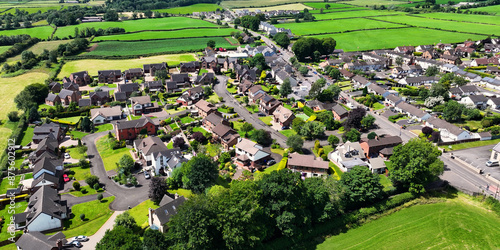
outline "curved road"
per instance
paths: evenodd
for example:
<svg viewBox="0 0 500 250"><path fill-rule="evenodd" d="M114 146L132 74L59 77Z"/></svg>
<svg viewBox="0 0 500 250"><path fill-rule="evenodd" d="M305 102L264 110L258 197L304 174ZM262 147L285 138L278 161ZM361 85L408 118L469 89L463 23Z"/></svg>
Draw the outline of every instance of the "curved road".
<svg viewBox="0 0 500 250"><path fill-rule="evenodd" d="M129 207L133 207L148 199L148 191L149 185L146 183L144 178L138 178L139 184L143 186L131 188L124 187L117 184L108 178L102 159L100 156L96 147L96 143L97 139L108 134L109 131L102 132L88 135L82 138L82 140L88 148L87 154L91 164L91 173L99 177L100 182L105 185L107 194L108 192L117 198L110 204L110 209L118 211L125 210Z"/></svg>

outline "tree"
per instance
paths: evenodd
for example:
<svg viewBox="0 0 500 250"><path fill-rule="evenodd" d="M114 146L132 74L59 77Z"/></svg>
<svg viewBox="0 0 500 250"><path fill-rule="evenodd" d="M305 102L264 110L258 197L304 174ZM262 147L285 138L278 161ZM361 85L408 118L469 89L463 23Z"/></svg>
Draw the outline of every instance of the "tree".
<svg viewBox="0 0 500 250"><path fill-rule="evenodd" d="M185 145L185 141L183 137L174 137L173 142L173 146L177 148L181 148Z"/></svg>
<svg viewBox="0 0 500 250"><path fill-rule="evenodd" d="M85 181L89 186L94 187L95 184L98 184L99 186L99 178L97 176L93 175L90 175L85 178Z"/></svg>
<svg viewBox="0 0 500 250"><path fill-rule="evenodd" d="M74 181L72 185L75 190L79 191L81 186L80 187L80 183L78 181Z"/></svg>
<svg viewBox="0 0 500 250"><path fill-rule="evenodd" d="M117 12L114 10L108 9L104 15L104 19L107 21L118 21L119 17Z"/></svg>
<svg viewBox="0 0 500 250"><path fill-rule="evenodd" d="M119 168L119 173L122 174L129 174L133 168L134 166L134 161L130 154L124 154L119 160L118 164Z"/></svg>
<svg viewBox="0 0 500 250"><path fill-rule="evenodd" d="M45 99L49 93L49 89L47 85L38 83L34 83L27 86L15 97L14 101L18 109L21 109L27 112L31 109L31 107L37 104L41 104L45 102Z"/></svg>
<svg viewBox="0 0 500 250"><path fill-rule="evenodd" d="M357 129L361 128L361 122L364 117L366 113L366 110L360 107L357 107L359 108L352 109L347 118L344 122L344 127L347 129L353 128L357 128Z"/></svg>
<svg viewBox="0 0 500 250"><path fill-rule="evenodd" d="M68 111L74 111L78 110L78 106L76 102L70 102L70 103L68 107Z"/></svg>
<svg viewBox="0 0 500 250"><path fill-rule="evenodd" d="M80 214L80 219L83 221L85 218L85 214L81 213L83 214Z"/></svg>
<svg viewBox="0 0 500 250"><path fill-rule="evenodd" d="M125 228L132 229L134 229L135 226L137 226L137 224L135 220L130 214L128 211L125 211L125 212L119 215L115 218L115 227L117 226L121 226Z"/></svg>
<svg viewBox="0 0 500 250"><path fill-rule="evenodd" d="M289 137L288 136L286 143L287 146L291 148L292 148L293 151L300 152L302 149L304 141L300 135L293 135Z"/></svg>
<svg viewBox="0 0 500 250"><path fill-rule="evenodd" d="M12 111L10 112L9 112L7 116L8 116L9 121L14 122L20 121L18 120L20 119L17 111Z"/></svg>
<svg viewBox="0 0 500 250"><path fill-rule="evenodd" d="M168 74L167 70L156 70L154 74L154 75L157 81L158 80L164 80L168 78L169 77Z"/></svg>
<svg viewBox="0 0 500 250"><path fill-rule="evenodd" d="M318 51L321 54L329 54L333 52L335 48L336 44L335 40L331 38L326 38L320 39L312 37L302 37L295 42L292 47L292 51L294 52L296 56L299 61L304 61L306 57L314 58L314 52Z"/></svg>
<svg viewBox="0 0 500 250"><path fill-rule="evenodd" d="M211 88L207 86L205 86L204 89L204 95L207 97L211 95L212 95L213 91L212 88Z"/></svg>
<svg viewBox="0 0 500 250"><path fill-rule="evenodd" d="M313 121L311 121L306 123L301 127L300 132L299 134L307 138L308 139L320 138L321 137L324 135L324 128L319 122Z"/></svg>
<svg viewBox="0 0 500 250"><path fill-rule="evenodd" d="M158 203L160 202L167 192L167 188L168 188L167 184L162 178L156 177L152 177L149 186L149 191L148 196L153 202Z"/></svg>
<svg viewBox="0 0 500 250"><path fill-rule="evenodd" d="M85 116L87 117L83 117L81 122L80 126L82 130L82 131L89 132L91 131L93 127L93 123L92 122L89 118L89 117Z"/></svg>
<svg viewBox="0 0 500 250"><path fill-rule="evenodd" d="M301 66L298 70L303 76L308 75L306 74L310 71L309 70L306 66Z"/></svg>
<svg viewBox="0 0 500 250"><path fill-rule="evenodd" d="M331 145L335 147L340 141L340 140L337 136L333 135L331 135L328 137L328 141L330 144Z"/></svg>
<svg viewBox="0 0 500 250"><path fill-rule="evenodd" d="M332 112L319 112L316 119L321 122L325 125L326 130L335 130L341 127L341 123L335 120L334 116L333 116Z"/></svg>
<svg viewBox="0 0 500 250"><path fill-rule="evenodd" d="M103 195L101 193L97 195L97 200L101 201L103 199Z"/></svg>
<svg viewBox="0 0 500 250"><path fill-rule="evenodd" d="M444 100L443 96L439 96L435 97L429 97L426 99L425 100L424 105L429 108L432 108L438 105L440 105L444 104Z"/></svg>
<svg viewBox="0 0 500 250"><path fill-rule="evenodd" d="M461 117L465 107L464 105L457 102L458 101L450 100L445 105L442 116L446 121L451 122L456 122L461 120Z"/></svg>
<svg viewBox="0 0 500 250"><path fill-rule="evenodd" d="M428 136L432 134L433 130L431 127L426 126L421 129L423 130L421 130L424 135Z"/></svg>
<svg viewBox="0 0 500 250"><path fill-rule="evenodd" d="M249 132L253 130L254 129L253 125L247 122L246 122L241 126L240 130L244 132L245 132L245 137L247 137L248 133Z"/></svg>
<svg viewBox="0 0 500 250"><path fill-rule="evenodd" d="M389 177L396 185L408 190L413 193L421 193L425 191L425 185L435 180L444 170L444 163L439 158L441 151L429 141L422 139L415 138L412 139L404 145L399 145L394 148L393 155L390 157L391 163L388 167L389 171Z"/></svg>
<svg viewBox="0 0 500 250"><path fill-rule="evenodd" d="M432 85L429 95L432 97L436 97L441 96L446 100L447 100L449 96L448 93L449 87L448 87L443 83L439 82Z"/></svg>
<svg viewBox="0 0 500 250"><path fill-rule="evenodd" d="M367 136L368 139L375 139L377 136L378 135L374 132L370 132Z"/></svg>
<svg viewBox="0 0 500 250"><path fill-rule="evenodd" d="M355 166L351 171L344 173L339 183L342 190L344 200L346 205L351 209L358 208L362 206L371 204L379 200L383 197L383 187L380 183L380 177L377 175L372 173L367 167L363 166Z"/></svg>
<svg viewBox="0 0 500 250"><path fill-rule="evenodd" d="M293 92L289 78L286 78L281 85L279 93L280 93L280 96L285 98L290 94Z"/></svg>
<svg viewBox="0 0 500 250"><path fill-rule="evenodd" d="M272 138L269 131L263 130L265 129L259 129L261 130L256 130L252 135L252 139L256 141L256 142L265 146L267 146L271 144L272 142Z"/></svg>
<svg viewBox="0 0 500 250"><path fill-rule="evenodd" d="M399 66L402 66L404 62L403 58L401 57L397 57L395 60L395 64Z"/></svg>
<svg viewBox="0 0 500 250"><path fill-rule="evenodd" d="M128 250L137 249L142 249L142 244L140 238L138 234L134 234L131 229L120 226L116 226L111 230L107 230L103 238L98 242L96 246L96 250L122 249L130 249Z"/></svg>
<svg viewBox="0 0 500 250"><path fill-rule="evenodd" d="M361 134L358 130L354 129L350 129L348 132L344 133L344 135L342 137L344 143L348 141L351 142L358 142L361 138Z"/></svg>
<svg viewBox="0 0 500 250"><path fill-rule="evenodd" d="M323 87L325 86L326 82L327 81L323 78L321 78L319 79L313 83L309 92L309 96L313 99L316 99L321 92Z"/></svg>
<svg viewBox="0 0 500 250"><path fill-rule="evenodd" d="M264 57L262 53L259 53L249 59L249 66L252 67L256 67L260 70L263 70L267 68L268 67Z"/></svg>
<svg viewBox="0 0 500 250"><path fill-rule="evenodd" d="M361 121L361 127L366 130L370 128L374 125L376 119L374 119L376 118L370 115L366 115Z"/></svg>
<svg viewBox="0 0 500 250"><path fill-rule="evenodd" d="M305 121L303 119L299 118L295 118L292 122L292 129L298 133L300 133L302 127L305 123Z"/></svg>
<svg viewBox="0 0 500 250"><path fill-rule="evenodd" d="M249 100L248 96L244 96L243 98L243 102L246 104L250 103L249 102Z"/></svg>
<svg viewBox="0 0 500 250"><path fill-rule="evenodd" d="M204 142L206 139L206 138L203 134L202 132L194 132L191 136L194 140L200 143Z"/></svg>
<svg viewBox="0 0 500 250"><path fill-rule="evenodd" d="M207 47L214 48L216 47L216 42L213 40L209 40L207 43Z"/></svg>
<svg viewBox="0 0 500 250"><path fill-rule="evenodd" d="M153 230L148 228L144 233L143 240L143 244L144 250L157 250L168 249L169 246L166 239L165 234L162 233L158 230Z"/></svg>
<svg viewBox="0 0 500 250"><path fill-rule="evenodd" d="M339 69L335 68L331 68L331 70L330 70L328 75L332 78L338 80L340 78L341 74ZM331 85L334 86L335 86L339 88L341 88L336 85Z"/></svg>
<svg viewBox="0 0 500 250"><path fill-rule="evenodd" d="M201 193L208 187L214 184L218 176L218 168L216 163L210 158L206 155L197 155L183 165L182 169L183 175L182 179L185 187L197 193Z"/></svg>
<svg viewBox="0 0 500 250"><path fill-rule="evenodd" d="M275 36L274 34L273 40L280 46L284 48L287 48L289 46L290 42L290 40L287 33L283 32L278 32Z"/></svg>
<svg viewBox="0 0 500 250"><path fill-rule="evenodd" d="M428 77L437 75L439 72L439 68L436 66L431 66L426 69L425 75L428 76Z"/></svg>
<svg viewBox="0 0 500 250"><path fill-rule="evenodd" d="M29 113L29 121L31 122L40 120L40 114L39 114L36 106L32 106Z"/></svg>

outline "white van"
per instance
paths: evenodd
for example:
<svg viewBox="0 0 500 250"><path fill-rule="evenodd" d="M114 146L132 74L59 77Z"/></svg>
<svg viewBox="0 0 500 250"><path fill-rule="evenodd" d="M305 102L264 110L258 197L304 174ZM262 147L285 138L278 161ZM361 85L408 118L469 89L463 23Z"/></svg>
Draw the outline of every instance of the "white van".
<svg viewBox="0 0 500 250"><path fill-rule="evenodd" d="M499 162L495 160L491 160L485 163L487 164L484 164L488 167L490 167L499 166Z"/></svg>

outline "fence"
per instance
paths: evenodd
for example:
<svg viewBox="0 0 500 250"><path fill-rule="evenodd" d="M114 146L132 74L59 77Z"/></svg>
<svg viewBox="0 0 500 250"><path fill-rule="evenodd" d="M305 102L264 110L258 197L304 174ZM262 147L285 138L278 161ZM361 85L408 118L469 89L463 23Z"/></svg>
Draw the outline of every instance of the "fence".
<svg viewBox="0 0 500 250"><path fill-rule="evenodd" d="M437 144L438 146L449 145L453 145L463 143L469 142L478 141L481 139L479 138L473 138L469 139L457 141L443 142L438 142Z"/></svg>

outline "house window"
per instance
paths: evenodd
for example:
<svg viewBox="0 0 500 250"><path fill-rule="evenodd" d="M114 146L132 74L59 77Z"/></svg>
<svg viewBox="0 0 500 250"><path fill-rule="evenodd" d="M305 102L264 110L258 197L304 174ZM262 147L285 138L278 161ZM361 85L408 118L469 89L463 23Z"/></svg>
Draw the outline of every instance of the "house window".
<svg viewBox="0 0 500 250"><path fill-rule="evenodd" d="M495 152L494 157L494 159L498 159L498 154L499 153Z"/></svg>

